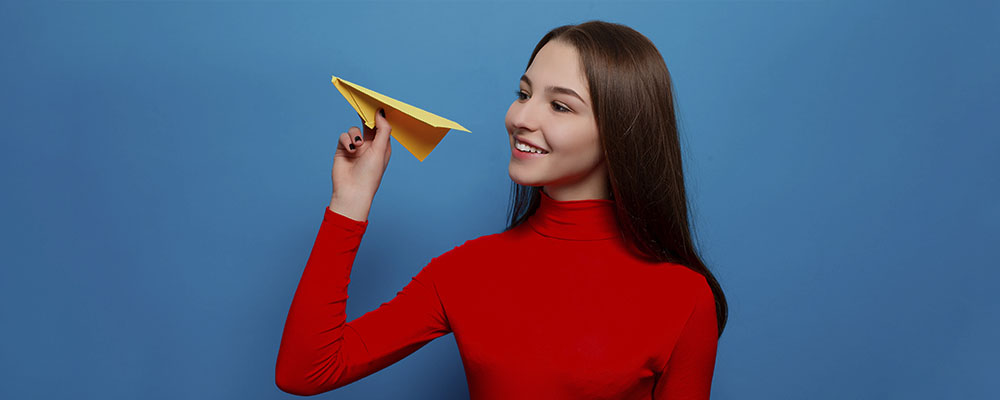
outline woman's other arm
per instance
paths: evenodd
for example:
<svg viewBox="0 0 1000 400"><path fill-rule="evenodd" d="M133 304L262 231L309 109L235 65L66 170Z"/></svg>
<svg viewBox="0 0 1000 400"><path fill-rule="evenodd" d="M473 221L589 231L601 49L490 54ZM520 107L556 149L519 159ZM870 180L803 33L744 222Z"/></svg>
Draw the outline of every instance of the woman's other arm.
<svg viewBox="0 0 1000 400"><path fill-rule="evenodd" d="M661 373L654 388L653 400L684 400L691 399L704 400L709 399L716 357L718 338L717 320L714 295L702 277L699 287L695 291L695 301L693 310L687 320L664 369Z"/></svg>

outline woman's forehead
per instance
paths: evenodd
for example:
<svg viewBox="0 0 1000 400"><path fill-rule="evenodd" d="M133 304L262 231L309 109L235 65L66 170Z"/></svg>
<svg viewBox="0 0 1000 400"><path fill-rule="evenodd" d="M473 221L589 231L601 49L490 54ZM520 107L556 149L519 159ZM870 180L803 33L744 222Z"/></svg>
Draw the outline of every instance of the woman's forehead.
<svg viewBox="0 0 1000 400"><path fill-rule="evenodd" d="M539 50L525 74L529 80L531 85L544 87L551 86L570 88L581 94L588 94L588 87L578 51L571 45L559 40L551 40Z"/></svg>

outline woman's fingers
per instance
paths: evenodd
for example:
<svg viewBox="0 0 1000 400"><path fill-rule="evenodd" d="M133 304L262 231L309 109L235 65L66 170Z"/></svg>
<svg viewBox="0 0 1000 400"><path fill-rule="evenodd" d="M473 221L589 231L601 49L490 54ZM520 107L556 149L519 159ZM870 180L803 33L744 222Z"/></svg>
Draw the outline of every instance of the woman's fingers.
<svg viewBox="0 0 1000 400"><path fill-rule="evenodd" d="M356 151L356 146L352 142L351 136L346 132L341 134L339 138L339 142L341 146L347 153L354 154Z"/></svg>
<svg viewBox="0 0 1000 400"><path fill-rule="evenodd" d="M349 139L351 143L355 146L355 148L360 150L364 142L363 138L361 138L362 133L360 129L356 126L352 126L348 131Z"/></svg>
<svg viewBox="0 0 1000 400"><path fill-rule="evenodd" d="M350 153L355 154L362 146L369 145L373 145L385 150L386 156L389 154L389 138L392 128L384 116L384 110L381 109L376 112L375 123L375 128L370 128L362 122L361 127L353 126L347 132L342 134L340 140L341 145Z"/></svg>

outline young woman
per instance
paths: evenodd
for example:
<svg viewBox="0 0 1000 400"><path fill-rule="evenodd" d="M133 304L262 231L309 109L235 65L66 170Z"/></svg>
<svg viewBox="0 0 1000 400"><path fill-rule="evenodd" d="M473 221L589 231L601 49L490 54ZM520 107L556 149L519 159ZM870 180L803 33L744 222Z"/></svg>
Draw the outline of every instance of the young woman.
<svg viewBox="0 0 1000 400"><path fill-rule="evenodd" d="M333 194L289 311L277 359L276 384L286 392L303 395L325 392L348 384L391 365L438 337L453 332L464 364L471 399L708 399L719 337L727 319L727 302L717 281L701 261L690 238L680 150L668 70L659 52L645 36L623 25L592 21L578 25L557 27L542 38L534 50L505 119L512 153L508 171L513 182L510 224L503 232L472 239L431 260L391 301L347 323L345 316L349 277L355 255L368 223L368 212L391 154L389 136L391 129L383 114L376 118L376 130L352 128L341 135L332 170Z"/></svg>

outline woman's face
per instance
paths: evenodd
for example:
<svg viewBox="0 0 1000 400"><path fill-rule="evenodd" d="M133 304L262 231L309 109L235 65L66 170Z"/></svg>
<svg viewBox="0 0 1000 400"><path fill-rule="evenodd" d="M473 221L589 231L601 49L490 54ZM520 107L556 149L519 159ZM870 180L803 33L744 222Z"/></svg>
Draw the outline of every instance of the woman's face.
<svg viewBox="0 0 1000 400"><path fill-rule="evenodd" d="M509 169L510 179L519 184L529 186L544 186L546 194L557 200L608 198L606 184L607 173L587 83L576 47L558 40L551 40L541 48L521 79L518 97L510 106L505 119L512 151ZM522 142L542 151L541 154L521 151Z"/></svg>

